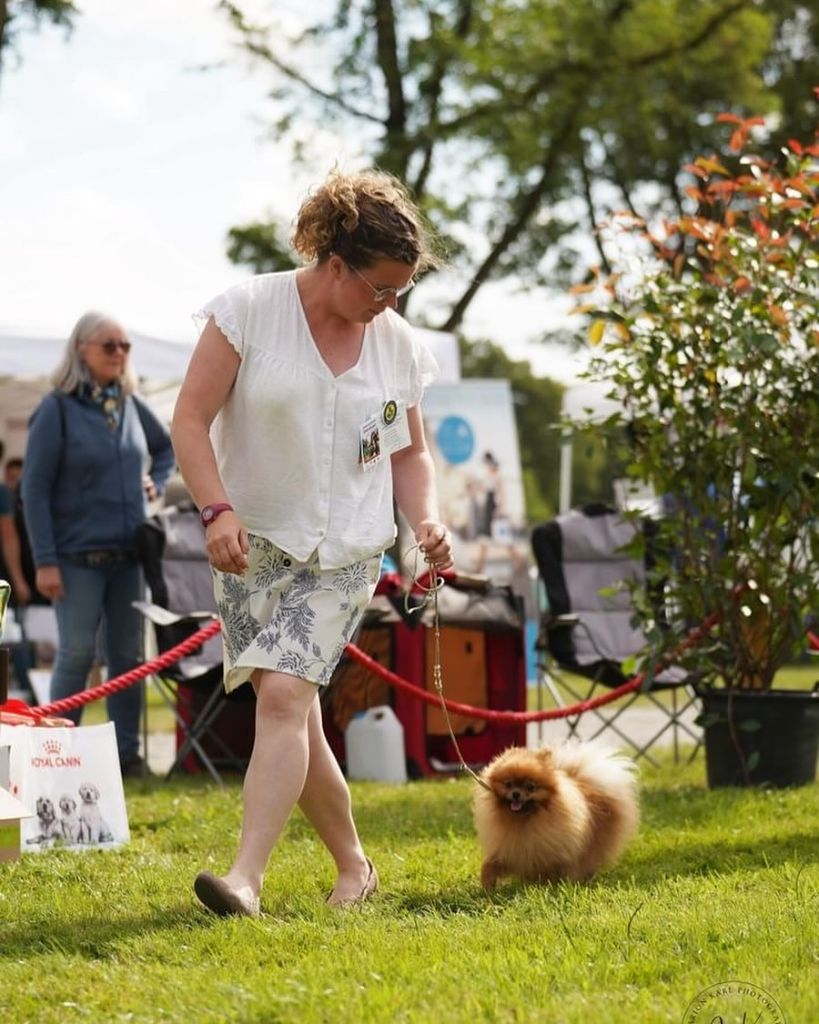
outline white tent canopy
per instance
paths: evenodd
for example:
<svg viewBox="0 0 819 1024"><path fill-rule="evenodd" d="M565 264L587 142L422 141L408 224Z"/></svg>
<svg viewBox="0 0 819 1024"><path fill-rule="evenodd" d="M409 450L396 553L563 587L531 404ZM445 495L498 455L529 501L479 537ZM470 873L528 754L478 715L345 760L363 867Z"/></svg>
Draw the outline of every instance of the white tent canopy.
<svg viewBox="0 0 819 1024"><path fill-rule="evenodd" d="M23 456L28 420L39 399L49 389L48 376L60 361L67 338L25 336L21 333L0 331L0 438L6 445L6 457ZM129 331L128 335L133 343L132 365L140 381L140 391L160 418L169 423L180 382L185 373L194 345L194 339L187 343L169 341ZM438 361L441 371L440 381L448 382L460 379L460 362L457 341L454 335L420 328L414 328Z"/></svg>
<svg viewBox="0 0 819 1024"><path fill-rule="evenodd" d="M23 336L11 333L0 333L0 377L37 378L49 374L59 361L66 343L66 338ZM139 377L148 379L179 380L184 374L193 347L192 343L178 343L129 332L129 336L134 345L133 358L134 368Z"/></svg>
<svg viewBox="0 0 819 1024"><path fill-rule="evenodd" d="M0 436L6 447L6 457L22 456L24 452L28 419L42 396L49 388L48 377L60 361L67 339L10 333L0 333ZM157 383L178 382L184 375L193 345L162 340L132 332L128 332L133 344L133 365L148 400Z"/></svg>

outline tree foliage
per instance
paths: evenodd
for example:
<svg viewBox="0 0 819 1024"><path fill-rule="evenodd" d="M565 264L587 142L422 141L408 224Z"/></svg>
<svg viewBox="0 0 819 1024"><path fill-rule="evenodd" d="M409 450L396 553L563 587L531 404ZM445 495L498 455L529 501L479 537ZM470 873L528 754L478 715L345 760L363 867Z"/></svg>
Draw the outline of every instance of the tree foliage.
<svg viewBox="0 0 819 1024"><path fill-rule="evenodd" d="M221 2L246 52L268 69L282 114L272 135L293 142L296 155L305 155L324 126L359 140L362 162L375 163L404 179L450 246L452 294L433 326L455 331L483 284L512 274L527 288L563 286L584 277L591 257L607 268L611 260L595 229L617 207L647 216L660 209L681 213L688 203L679 166L709 145L714 114L723 109L776 115L770 142L778 146L806 117L803 95L818 52L816 7L793 0L532 0L337 0L333 14L295 36L282 26L252 25L239 3ZM274 265L285 248L279 224L243 226L247 243L233 253L256 268Z"/></svg>
<svg viewBox="0 0 819 1024"><path fill-rule="evenodd" d="M44 21L70 29L74 18L79 12L73 0L0 0L0 69L2 69L5 54L14 44L15 39L21 28L40 25Z"/></svg>

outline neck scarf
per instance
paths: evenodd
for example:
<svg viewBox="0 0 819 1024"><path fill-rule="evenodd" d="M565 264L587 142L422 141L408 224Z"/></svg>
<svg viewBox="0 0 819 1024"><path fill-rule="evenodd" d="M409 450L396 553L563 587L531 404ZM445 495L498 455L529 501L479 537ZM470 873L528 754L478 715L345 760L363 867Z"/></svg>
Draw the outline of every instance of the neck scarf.
<svg viewBox="0 0 819 1024"><path fill-rule="evenodd" d="M116 381L104 386L92 381L88 381L83 388L84 395L91 401L101 407L106 419L106 423L110 432L116 432L121 421L124 398L120 382Z"/></svg>

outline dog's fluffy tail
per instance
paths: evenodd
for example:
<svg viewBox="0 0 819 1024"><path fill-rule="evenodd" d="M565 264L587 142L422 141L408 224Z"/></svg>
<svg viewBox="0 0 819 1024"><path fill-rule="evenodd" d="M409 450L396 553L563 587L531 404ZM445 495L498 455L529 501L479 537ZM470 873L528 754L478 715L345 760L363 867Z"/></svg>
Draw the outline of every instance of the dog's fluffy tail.
<svg viewBox="0 0 819 1024"><path fill-rule="evenodd" d="M624 791L635 792L637 784L637 765L630 758L598 741L579 742L575 740L567 740L561 744L553 746L552 751L555 765L576 779L592 784L603 791L620 794Z"/></svg>

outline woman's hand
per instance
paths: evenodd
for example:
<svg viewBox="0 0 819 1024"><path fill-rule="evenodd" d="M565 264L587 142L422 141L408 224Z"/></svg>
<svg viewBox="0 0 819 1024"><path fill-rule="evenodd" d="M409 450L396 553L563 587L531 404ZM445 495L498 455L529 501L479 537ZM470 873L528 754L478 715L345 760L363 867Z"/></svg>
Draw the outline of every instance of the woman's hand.
<svg viewBox="0 0 819 1024"><path fill-rule="evenodd" d="M451 568L454 563L452 554L451 537L449 530L440 522L428 519L418 524L415 531L415 537L421 551L430 567L440 571Z"/></svg>
<svg viewBox="0 0 819 1024"><path fill-rule="evenodd" d="M147 472L143 477L143 486L146 497L149 502L153 501L158 497L156 487L152 478Z"/></svg>
<svg viewBox="0 0 819 1024"><path fill-rule="evenodd" d="M234 511L224 511L206 527L206 549L211 566L223 572L243 575L248 567L247 553L249 549L248 534Z"/></svg>
<svg viewBox="0 0 819 1024"><path fill-rule="evenodd" d="M65 595L61 574L58 565L38 567L36 571L35 584L38 592L52 602L63 599Z"/></svg>

